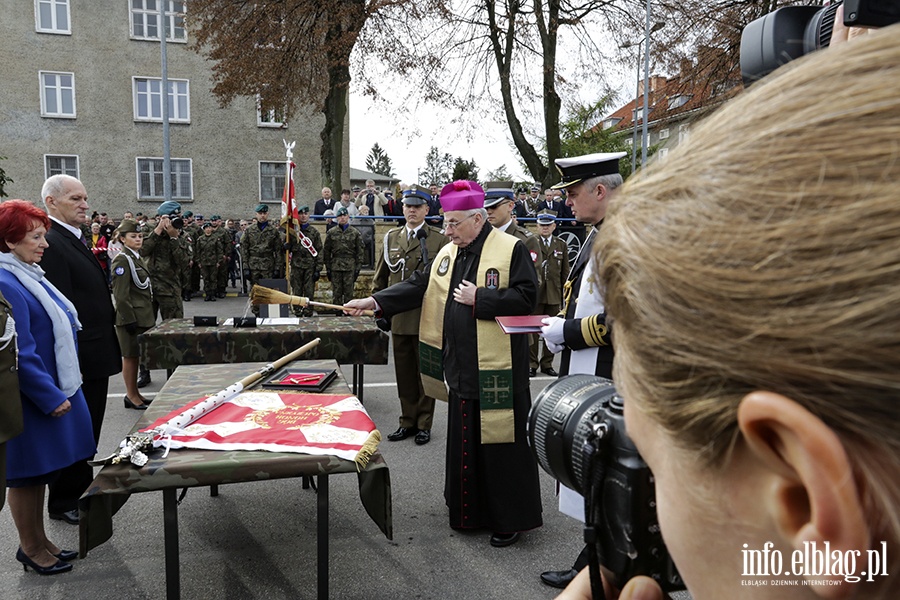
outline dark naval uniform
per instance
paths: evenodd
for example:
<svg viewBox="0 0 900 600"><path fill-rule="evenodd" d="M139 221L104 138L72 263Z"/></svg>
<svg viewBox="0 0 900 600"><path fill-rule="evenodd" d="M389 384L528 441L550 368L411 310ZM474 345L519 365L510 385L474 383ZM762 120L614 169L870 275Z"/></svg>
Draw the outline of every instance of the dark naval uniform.
<svg viewBox="0 0 900 600"><path fill-rule="evenodd" d="M425 394L422 383L419 365L419 334L420 308L394 315L391 321L391 333L398 393L401 406L400 427L429 432L432 427L435 399ZM425 239L418 239L414 232L410 238L406 226L389 230L384 236L384 252L380 255L376 265L373 290L377 292L407 279L415 272L424 270L423 244L429 263L448 241L438 228L422 224L418 233L427 232Z"/></svg>
<svg viewBox="0 0 900 600"><path fill-rule="evenodd" d="M319 231L309 223L300 225L300 230L305 238L309 240L308 245L311 245L316 255L303 243L294 239L293 233L289 245L291 253L291 270L290 281L292 294L312 299L315 292L315 285L320 273L324 261L323 256L323 243ZM296 316L313 316L313 307L292 306L293 311Z"/></svg>
<svg viewBox="0 0 900 600"><path fill-rule="evenodd" d="M540 240L541 256L540 268L541 274L541 283L536 313L546 315L554 316L558 314L563 300L563 282L567 279L569 272L568 248L565 242L556 236L550 235L546 240L541 236L535 236ZM544 371L552 368L553 356L542 339L531 344L531 367L535 369L539 368ZM538 347L542 347L540 359L538 355Z"/></svg>
<svg viewBox="0 0 900 600"><path fill-rule="evenodd" d="M597 354L594 375L611 379L614 354L609 329L606 325L606 313L599 313L579 318L575 317L579 293L587 267L592 255L591 249L601 224L597 224L588 236L568 276L566 286L571 289L566 291L569 296L565 308L565 322L564 327L565 347L562 353L560 375L569 375L572 352L597 347Z"/></svg>
<svg viewBox="0 0 900 600"><path fill-rule="evenodd" d="M342 226L338 225L327 231L323 249L323 258L325 266L332 284L333 294L333 304L342 305L353 298L354 288L356 277L365 261L365 249L362 237L358 230L350 225Z"/></svg>
<svg viewBox="0 0 900 600"><path fill-rule="evenodd" d="M528 370L528 342L526 336L511 336L515 443L481 444L478 369L476 319L492 320L499 315L531 315L537 300L537 282L532 260L523 244L517 242L512 251L508 287L491 290L476 280L482 249L492 228L487 223L469 247L459 249L449 289L454 290L463 279L478 283L474 307L458 303L449 295L446 305L443 327L443 352L444 374L450 390L445 485L444 492L451 528L485 528L502 533L526 531L542 525L540 490L536 461L526 441L526 422L531 403ZM431 272L416 272L407 280L373 295L387 317L421 306Z"/></svg>

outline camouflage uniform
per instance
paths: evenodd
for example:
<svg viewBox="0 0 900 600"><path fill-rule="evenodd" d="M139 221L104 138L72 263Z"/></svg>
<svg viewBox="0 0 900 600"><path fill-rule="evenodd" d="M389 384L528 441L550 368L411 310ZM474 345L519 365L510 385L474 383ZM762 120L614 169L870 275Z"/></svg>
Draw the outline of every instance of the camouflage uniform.
<svg viewBox="0 0 900 600"><path fill-rule="evenodd" d="M324 247L324 262L333 290L333 303L341 305L353 298L355 281L358 273L365 261L365 250L361 234L353 227L348 225L345 230L342 226L335 226L327 232Z"/></svg>
<svg viewBox="0 0 900 600"><path fill-rule="evenodd" d="M187 250L186 238L182 236L173 238L165 233L161 236L152 231L145 235L144 243L141 249L141 256L145 259L153 284L153 293L154 315L158 310L163 320L174 318L183 318L183 302L182 298L183 282L183 274L190 259Z"/></svg>
<svg viewBox="0 0 900 600"><path fill-rule="evenodd" d="M212 235L220 240L223 260L218 264L217 269L216 286L214 290L216 296L220 298L224 298L226 294L226 289L228 274L228 263L227 256L230 255L233 245L233 237L226 229L220 218L214 220L220 224L214 225Z"/></svg>
<svg viewBox="0 0 900 600"><path fill-rule="evenodd" d="M320 232L310 224L301 225L301 231L310 241L318 256L313 256L311 252L299 242L292 239L289 245L291 252L291 270L290 281L292 294L309 298L313 298L315 290L315 284L319 276L323 262L323 244ZM313 316L313 308L293 306L293 311L296 316Z"/></svg>
<svg viewBox="0 0 900 600"><path fill-rule="evenodd" d="M223 238L212 232L208 235L203 233L196 243L197 252L194 263L199 263L203 281L204 297L206 301L215 300L218 287L218 272L224 253Z"/></svg>
<svg viewBox="0 0 900 600"><path fill-rule="evenodd" d="M250 269L250 281L251 285L258 283L259 279L271 278L275 270L275 265L282 251L282 244L277 227L272 222L267 222L266 226L261 230L258 224L249 226L245 231L241 241L241 256L244 267Z"/></svg>
<svg viewBox="0 0 900 600"><path fill-rule="evenodd" d="M186 273L185 301L193 294L200 290L200 271L198 262L196 258L198 255L196 244L199 238L203 235L202 228L195 223L185 226L183 230L192 245L192 255L194 259Z"/></svg>

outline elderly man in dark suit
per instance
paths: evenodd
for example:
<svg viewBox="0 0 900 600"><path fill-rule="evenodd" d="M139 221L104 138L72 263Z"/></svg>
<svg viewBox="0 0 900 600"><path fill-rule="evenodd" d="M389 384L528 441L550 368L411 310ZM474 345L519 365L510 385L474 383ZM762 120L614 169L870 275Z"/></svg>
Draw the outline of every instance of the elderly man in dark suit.
<svg viewBox="0 0 900 600"><path fill-rule="evenodd" d="M115 314L105 273L86 245L80 227L87 219L88 202L86 189L78 179L65 175L54 175L45 181L41 194L49 216L53 222L45 237L50 246L45 250L41 264L47 278L74 304L83 327L77 336L79 362L83 380L82 389L90 412L95 442L99 441L101 427L105 412L109 377L121 371L122 359L114 328ZM63 470L57 481L50 485L48 508L51 518L74 524L78 523L77 501L93 480L93 469L85 462L78 462Z"/></svg>

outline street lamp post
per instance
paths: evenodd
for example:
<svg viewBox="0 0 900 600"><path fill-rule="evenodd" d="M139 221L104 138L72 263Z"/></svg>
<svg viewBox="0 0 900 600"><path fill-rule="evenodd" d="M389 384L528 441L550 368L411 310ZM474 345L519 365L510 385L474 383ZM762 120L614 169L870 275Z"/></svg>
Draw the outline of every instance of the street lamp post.
<svg viewBox="0 0 900 600"><path fill-rule="evenodd" d="M647 81L647 74L649 70L649 46L650 34L659 30L665 26L665 22L661 21L655 21L651 27L649 24L649 0L648 3L648 24L645 28L645 34L644 38L641 42L633 43L629 42L621 45L620 48L629 48L634 46L638 47L636 86L634 106L635 106L632 122L633 129L632 140L632 152L631 173L635 172L636 168L637 144L637 126L638 104L640 99L641 79L641 45L646 43L646 49L644 53L646 65L644 69L645 76L644 93L644 114L642 118L644 125L644 135L642 138L642 164L646 157L646 148L647 142L646 135L647 95L648 86Z"/></svg>

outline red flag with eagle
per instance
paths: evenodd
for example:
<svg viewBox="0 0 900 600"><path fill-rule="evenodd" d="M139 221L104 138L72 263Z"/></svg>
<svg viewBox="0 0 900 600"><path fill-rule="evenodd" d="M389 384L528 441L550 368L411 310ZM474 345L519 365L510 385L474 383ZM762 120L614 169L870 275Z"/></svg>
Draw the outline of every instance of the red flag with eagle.
<svg viewBox="0 0 900 600"><path fill-rule="evenodd" d="M282 202L282 206L280 226L284 227L286 235L289 240L292 235L294 239L299 240L299 217L295 197L295 188L293 178L293 173L296 166L292 161L288 161Z"/></svg>
<svg viewBox="0 0 900 600"><path fill-rule="evenodd" d="M381 435L360 401L355 396L299 393L263 390L252 390L238 394L188 425L179 433L154 442L154 446L175 449L183 447L218 450L260 450L336 456L365 467L377 448ZM172 417L205 400L203 397L160 418L143 431L149 430L167 423Z"/></svg>

